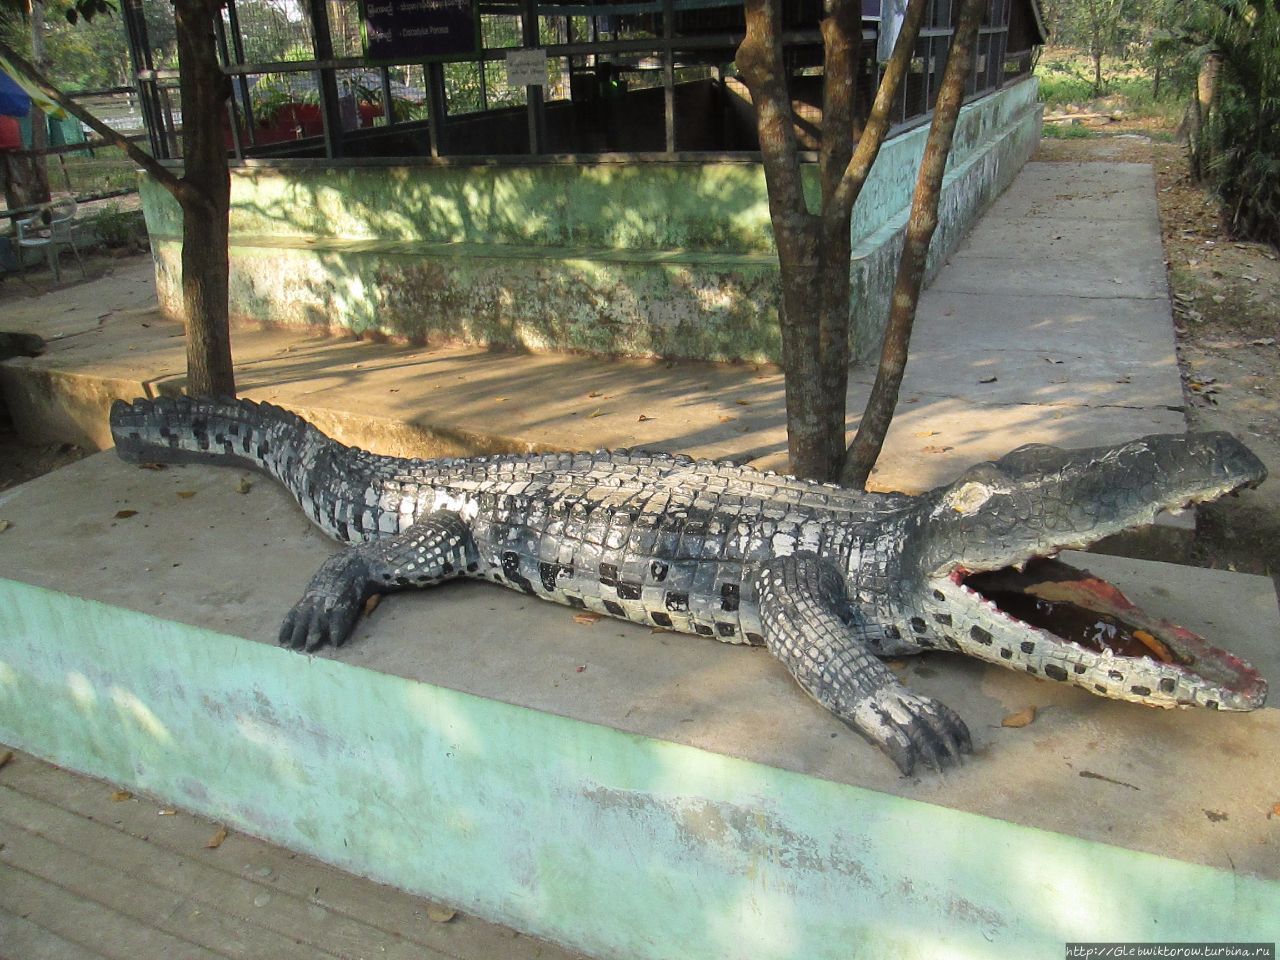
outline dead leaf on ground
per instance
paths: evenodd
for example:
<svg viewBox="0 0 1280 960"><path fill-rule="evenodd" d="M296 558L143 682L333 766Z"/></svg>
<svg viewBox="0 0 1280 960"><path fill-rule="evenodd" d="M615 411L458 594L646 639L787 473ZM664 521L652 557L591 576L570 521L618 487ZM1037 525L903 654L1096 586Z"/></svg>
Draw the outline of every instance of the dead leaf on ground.
<svg viewBox="0 0 1280 960"><path fill-rule="evenodd" d="M177 810L173 808L162 808L157 811L157 815L162 816L174 816L177 814Z"/></svg>
<svg viewBox="0 0 1280 960"><path fill-rule="evenodd" d="M589 413L589 418L596 418L602 415L603 411L601 408L598 408L590 414Z"/></svg>
<svg viewBox="0 0 1280 960"><path fill-rule="evenodd" d="M247 494L251 489L253 485L252 481L245 477L240 477L236 487L236 492L240 494Z"/></svg>
<svg viewBox="0 0 1280 960"><path fill-rule="evenodd" d="M168 465L166 464L155 462L144 462L138 464L138 468L141 469L155 471L160 471L168 469Z"/></svg>
<svg viewBox="0 0 1280 960"><path fill-rule="evenodd" d="M375 593L369 596L364 603L363 610L364 615L367 616L373 612L382 600L382 594Z"/></svg>
<svg viewBox="0 0 1280 960"><path fill-rule="evenodd" d="M129 800L133 798L133 794L129 791L121 789L117 789L112 793L111 798L113 802L121 802Z"/></svg>
<svg viewBox="0 0 1280 960"><path fill-rule="evenodd" d="M925 438L937 435L939 431L933 430L927 431L921 431L916 433L916 437Z"/></svg>
<svg viewBox="0 0 1280 960"><path fill-rule="evenodd" d="M602 396L602 391L592 391L586 395L590 398L596 398Z"/></svg>
<svg viewBox="0 0 1280 960"><path fill-rule="evenodd" d="M136 515L139 511L131 509L123 509L116 512L113 519L126 519Z"/></svg>
<svg viewBox="0 0 1280 960"><path fill-rule="evenodd" d="M592 612L576 613L573 618L574 622L585 625L591 625L603 619L603 615Z"/></svg>
<svg viewBox="0 0 1280 960"><path fill-rule="evenodd" d="M723 415L719 417L719 423L727 423L735 421L736 419L734 416Z"/></svg>
<svg viewBox="0 0 1280 960"><path fill-rule="evenodd" d="M185 499L190 499L196 495L196 491L178 491L176 494L178 498Z"/></svg>
<svg viewBox="0 0 1280 960"><path fill-rule="evenodd" d="M750 401L743 399L736 399L734 403L738 405L745 406L750 405Z"/></svg>
<svg viewBox="0 0 1280 960"><path fill-rule="evenodd" d="M981 377L978 382L981 384L988 384L997 382L998 378L994 375L988 375L990 376Z"/></svg>
<svg viewBox="0 0 1280 960"><path fill-rule="evenodd" d="M1001 720L1001 727L1018 728L1024 727L1030 724L1035 720L1037 709L1035 706L1028 706L1023 709L1007 715Z"/></svg>
<svg viewBox="0 0 1280 960"><path fill-rule="evenodd" d="M1271 814L1277 817L1280 817L1280 801L1279 801L1272 805Z"/></svg>
<svg viewBox="0 0 1280 960"><path fill-rule="evenodd" d="M955 448L951 446L928 445L923 448L923 452L927 453L936 454L945 453Z"/></svg>
<svg viewBox="0 0 1280 960"><path fill-rule="evenodd" d="M456 915L456 911L448 907L431 903L427 908L426 913L428 917L432 922L441 923L447 923L454 919Z"/></svg>
<svg viewBox="0 0 1280 960"><path fill-rule="evenodd" d="M647 415L641 414L638 418L638 422L645 422L656 419L656 418Z"/></svg>
<svg viewBox="0 0 1280 960"><path fill-rule="evenodd" d="M217 849L227 839L228 833L226 826L221 826L209 839L205 844L206 849Z"/></svg>
<svg viewBox="0 0 1280 960"><path fill-rule="evenodd" d="M0 770L14 761L15 755L12 750L7 750L2 754L0 754Z"/></svg>

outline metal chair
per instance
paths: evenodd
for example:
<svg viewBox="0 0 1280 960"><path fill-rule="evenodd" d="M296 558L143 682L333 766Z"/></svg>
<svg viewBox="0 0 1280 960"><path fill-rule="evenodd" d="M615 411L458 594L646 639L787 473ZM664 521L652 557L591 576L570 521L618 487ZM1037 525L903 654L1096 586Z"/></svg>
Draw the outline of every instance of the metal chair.
<svg viewBox="0 0 1280 960"><path fill-rule="evenodd" d="M30 218L16 221L17 234L20 255L22 248L44 248L55 282L61 282L59 259L60 249L70 247L75 254L83 277L87 279L87 272L73 233L78 226L75 220L77 202L70 197L57 200L50 204L39 214Z"/></svg>

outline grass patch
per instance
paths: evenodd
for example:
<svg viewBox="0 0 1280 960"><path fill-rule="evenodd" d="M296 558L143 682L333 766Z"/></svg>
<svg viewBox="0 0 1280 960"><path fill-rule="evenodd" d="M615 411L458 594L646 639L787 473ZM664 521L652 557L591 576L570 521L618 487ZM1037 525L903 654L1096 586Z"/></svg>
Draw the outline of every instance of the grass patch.
<svg viewBox="0 0 1280 960"><path fill-rule="evenodd" d="M1084 124L1062 123L1045 123L1041 132L1044 139L1064 140L1085 139L1096 135L1096 131Z"/></svg>
<svg viewBox="0 0 1280 960"><path fill-rule="evenodd" d="M98 147L88 156L89 151L60 157L49 157L47 163L50 183L55 190L67 190L78 196L86 196L124 189L137 188L136 164L126 156L123 150L117 147Z"/></svg>
<svg viewBox="0 0 1280 960"><path fill-rule="evenodd" d="M1050 48L1045 50L1035 70L1040 84L1040 98L1052 112L1071 106L1088 106L1100 112L1120 112L1133 119L1151 118L1163 123L1176 123L1185 106L1185 95L1168 82L1162 85L1159 100L1155 96L1153 79L1144 64L1113 57L1103 57L1104 89L1101 96L1094 97L1092 60L1085 52L1069 48Z"/></svg>

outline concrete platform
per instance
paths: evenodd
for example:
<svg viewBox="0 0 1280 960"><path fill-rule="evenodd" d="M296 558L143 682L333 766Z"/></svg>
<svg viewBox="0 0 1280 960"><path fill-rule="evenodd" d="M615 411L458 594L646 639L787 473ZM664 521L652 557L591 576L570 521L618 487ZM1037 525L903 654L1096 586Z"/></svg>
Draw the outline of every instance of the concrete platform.
<svg viewBox="0 0 1280 960"><path fill-rule="evenodd" d="M1280 713L1274 707L1244 715L1142 709L946 654L917 658L900 667L911 687L951 704L975 734L976 757L959 771L909 779L803 695L769 654L605 620L581 626L569 610L486 585L461 584L384 599L344 649L312 659L270 646L278 621L332 547L269 480L238 493L238 471L193 467L145 471L105 453L3 494L0 517L12 523L0 544L0 739L225 818L241 829L594 954L614 956L843 956L832 948L856 933L886 956L914 956L923 936L958 938L963 956L1032 956L1085 930L1103 939L1261 939L1280 906L1280 840L1272 806L1280 796ZM1280 678L1280 618L1268 579L1093 556L1081 560L1147 606L1202 632ZM792 912L808 935L775 943L770 926ZM1038 719L1022 729L1002 728L1002 717L1034 704ZM653 942L655 910L683 936ZM857 890L862 901L832 912Z"/></svg>

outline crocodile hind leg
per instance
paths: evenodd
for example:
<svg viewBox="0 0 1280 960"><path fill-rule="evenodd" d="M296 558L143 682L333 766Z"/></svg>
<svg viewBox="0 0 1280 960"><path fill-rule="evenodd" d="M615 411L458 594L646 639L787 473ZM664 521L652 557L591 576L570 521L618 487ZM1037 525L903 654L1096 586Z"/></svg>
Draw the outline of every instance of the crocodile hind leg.
<svg viewBox="0 0 1280 960"><path fill-rule="evenodd" d="M910 774L918 761L940 770L971 750L970 736L962 719L941 702L911 693L871 651L874 645L856 614L848 623L838 613L848 609L843 580L837 568L811 555L797 555L770 560L755 579L766 646L784 664L808 694L892 758L904 775Z"/></svg>
<svg viewBox="0 0 1280 960"><path fill-rule="evenodd" d="M279 643L297 649L315 650L327 643L340 646L350 633L366 599L372 594L410 587L424 587L474 571L478 563L478 554L467 524L455 514L442 511L426 515L398 535L350 547L326 560L311 580L302 597L285 618L279 631Z"/></svg>

